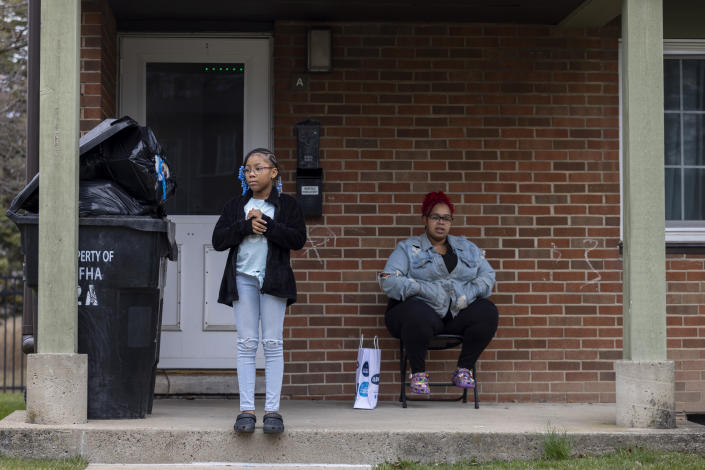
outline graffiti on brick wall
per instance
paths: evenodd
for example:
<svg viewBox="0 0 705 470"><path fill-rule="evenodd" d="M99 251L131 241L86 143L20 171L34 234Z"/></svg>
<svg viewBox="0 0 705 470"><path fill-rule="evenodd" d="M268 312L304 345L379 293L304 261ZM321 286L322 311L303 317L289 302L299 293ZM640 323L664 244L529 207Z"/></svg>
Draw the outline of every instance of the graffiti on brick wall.
<svg viewBox="0 0 705 470"><path fill-rule="evenodd" d="M309 226L309 232L306 243L304 246L304 253L307 258L315 257L320 263L322 260L318 248L335 245L336 235L334 231L327 227L321 226Z"/></svg>
<svg viewBox="0 0 705 470"><path fill-rule="evenodd" d="M586 262L592 273L596 275L594 278L590 279L584 284L581 286L581 290L587 286L598 283L601 279L601 276L589 259L589 252L599 247L599 241L592 239L585 239L583 242L586 248L584 254L584 258ZM588 278L590 275L588 273Z"/></svg>
<svg viewBox="0 0 705 470"><path fill-rule="evenodd" d="M588 281L579 288L583 289L588 286L598 283L602 278L600 273L591 262L589 258L591 251L599 247L599 242L594 239L584 239L583 243L585 247L584 255L583 255L590 272L588 274ZM562 254L555 243L551 243L551 258L556 264L560 261ZM593 274L595 276L590 279Z"/></svg>

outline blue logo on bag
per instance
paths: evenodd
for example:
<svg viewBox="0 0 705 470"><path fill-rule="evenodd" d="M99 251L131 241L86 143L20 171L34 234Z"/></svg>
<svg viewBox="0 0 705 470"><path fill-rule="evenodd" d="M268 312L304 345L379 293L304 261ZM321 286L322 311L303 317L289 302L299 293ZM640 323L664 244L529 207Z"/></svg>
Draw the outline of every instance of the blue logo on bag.
<svg viewBox="0 0 705 470"><path fill-rule="evenodd" d="M367 361L363 363L362 372L363 376L368 377L369 375L369 366Z"/></svg>
<svg viewBox="0 0 705 470"><path fill-rule="evenodd" d="M372 384L377 385L379 384L379 374L376 374L372 376L371 381Z"/></svg>
<svg viewBox="0 0 705 470"><path fill-rule="evenodd" d="M360 385L358 394L362 397L366 397L368 396L368 392L369 384L368 382L362 382Z"/></svg>

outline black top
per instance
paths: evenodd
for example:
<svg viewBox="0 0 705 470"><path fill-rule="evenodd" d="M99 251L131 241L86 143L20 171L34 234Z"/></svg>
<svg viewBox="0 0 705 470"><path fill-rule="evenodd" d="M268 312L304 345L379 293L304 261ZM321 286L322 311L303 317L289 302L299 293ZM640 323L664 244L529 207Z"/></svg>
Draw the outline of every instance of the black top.
<svg viewBox="0 0 705 470"><path fill-rule="evenodd" d="M287 306L296 301L296 285L293 272L290 265L290 250L297 250L303 247L307 238L304 216L296 200L291 196L272 190L266 201L274 206L275 210L273 219L263 214L263 218L267 224L267 231L263 234L268 241L268 250L265 275L260 292L287 299ZM228 256L220 288L218 302L230 306L238 299L238 295L233 264L236 259L239 245L245 237L252 234L252 219L245 219L244 207L252 196L252 191L248 190L245 195L233 198L226 204L213 232L212 241L213 248L218 251L230 250Z"/></svg>
<svg viewBox="0 0 705 470"><path fill-rule="evenodd" d="M446 239L445 247L446 245L446 254L442 255L443 260L446 266L448 273L451 273L457 264L457 255Z"/></svg>

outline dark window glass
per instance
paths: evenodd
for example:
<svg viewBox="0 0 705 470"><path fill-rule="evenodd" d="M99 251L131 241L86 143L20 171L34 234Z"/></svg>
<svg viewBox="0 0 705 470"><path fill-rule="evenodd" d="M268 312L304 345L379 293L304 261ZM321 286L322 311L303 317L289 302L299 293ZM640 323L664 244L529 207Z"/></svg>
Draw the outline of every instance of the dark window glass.
<svg viewBox="0 0 705 470"><path fill-rule="evenodd" d="M701 59L682 59L682 76L683 110L697 110L701 111L705 110L705 90L703 86L705 83L705 62Z"/></svg>
<svg viewBox="0 0 705 470"><path fill-rule="evenodd" d="M664 104L666 110L680 110L680 87L681 83L680 78L680 60L666 59L664 62L664 83L665 87Z"/></svg>
<svg viewBox="0 0 705 470"><path fill-rule="evenodd" d="M147 125L153 129L166 154L178 185L176 193L166 204L167 213L175 215L218 215L227 200L236 195L240 186L235 176L243 155L244 64L156 63L148 63L146 67L146 79Z"/></svg>
<svg viewBox="0 0 705 470"><path fill-rule="evenodd" d="M681 148L680 113L665 113L665 134L664 138L665 146L665 165L681 165Z"/></svg>
<svg viewBox="0 0 705 470"><path fill-rule="evenodd" d="M705 220L705 206L704 202L705 192L705 169L699 168L689 168L683 170L684 178L684 204L685 220Z"/></svg>
<svg viewBox="0 0 705 470"><path fill-rule="evenodd" d="M682 220L681 199L681 170L676 168L665 168L665 185L666 189L665 200L665 211L667 220Z"/></svg>
<svg viewBox="0 0 705 470"><path fill-rule="evenodd" d="M672 221L705 221L705 203L704 199L705 183L705 59L696 57L680 58L673 57L664 60L665 113L664 118L664 150L666 205L666 219Z"/></svg>
<svg viewBox="0 0 705 470"><path fill-rule="evenodd" d="M683 114L683 153L684 165L705 165L705 158L703 154L705 134L703 131L703 114Z"/></svg>

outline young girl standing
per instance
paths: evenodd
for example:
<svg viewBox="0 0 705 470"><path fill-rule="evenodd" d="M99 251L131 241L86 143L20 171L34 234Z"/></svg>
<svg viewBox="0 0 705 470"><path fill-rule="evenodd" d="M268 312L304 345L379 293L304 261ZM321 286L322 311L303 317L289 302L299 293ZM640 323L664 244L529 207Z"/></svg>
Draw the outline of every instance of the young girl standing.
<svg viewBox="0 0 705 470"><path fill-rule="evenodd" d="M257 148L248 153L239 172L243 193L226 204L213 232L212 245L218 251L230 249L220 288L218 302L233 307L238 334L237 347L237 366L241 412L237 417L234 427L236 432L252 433L256 422L254 399L255 385L255 356L259 341L259 324L262 331L262 342L265 358L266 395L263 422L264 433L280 433L284 430L283 417L278 413L283 375L283 321L286 307L296 301L296 286L293 272L290 266L290 250L301 250L306 240L306 228L303 214L295 199L281 192L281 179L278 161L272 151L262 148Z"/></svg>

